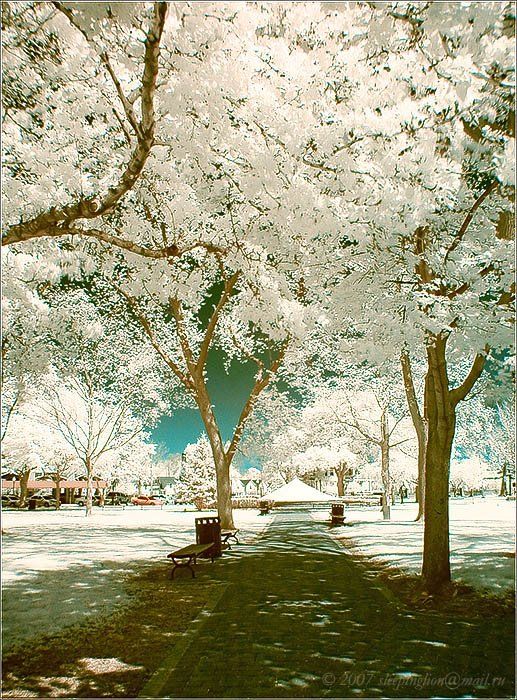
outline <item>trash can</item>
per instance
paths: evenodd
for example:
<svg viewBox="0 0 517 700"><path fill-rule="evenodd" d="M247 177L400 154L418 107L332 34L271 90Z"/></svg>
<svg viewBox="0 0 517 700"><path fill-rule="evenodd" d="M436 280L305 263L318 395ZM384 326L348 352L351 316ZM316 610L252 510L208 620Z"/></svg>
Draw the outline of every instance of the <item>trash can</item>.
<svg viewBox="0 0 517 700"><path fill-rule="evenodd" d="M196 544L206 544L212 542L214 543L213 547L202 556L213 557L218 557L222 555L221 538L221 532L220 517L203 517L195 519L196 537Z"/></svg>
<svg viewBox="0 0 517 700"><path fill-rule="evenodd" d="M270 507L270 506L269 502L265 501L260 501L259 504L260 511L260 515L265 515L269 513Z"/></svg>
<svg viewBox="0 0 517 700"><path fill-rule="evenodd" d="M36 510L36 499L32 498L30 498L28 504L28 510Z"/></svg>
<svg viewBox="0 0 517 700"><path fill-rule="evenodd" d="M342 525L344 522L344 504L340 503L335 503L331 505L331 525Z"/></svg>
<svg viewBox="0 0 517 700"><path fill-rule="evenodd" d="M331 505L332 512L332 516L344 516L344 504L335 503Z"/></svg>

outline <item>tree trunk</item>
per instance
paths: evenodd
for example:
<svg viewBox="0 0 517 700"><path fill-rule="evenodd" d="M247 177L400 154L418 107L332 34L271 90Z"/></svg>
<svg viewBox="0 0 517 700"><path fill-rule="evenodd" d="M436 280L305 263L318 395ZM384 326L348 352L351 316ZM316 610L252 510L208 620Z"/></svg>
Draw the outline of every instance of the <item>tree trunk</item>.
<svg viewBox="0 0 517 700"><path fill-rule="evenodd" d="M428 367L425 385L425 413L428 429L426 452L424 544L422 573L427 589L434 593L451 580L449 542L449 468L456 421L455 408L450 396L445 354L446 338L436 337L434 345L427 347Z"/></svg>
<svg viewBox="0 0 517 700"><path fill-rule="evenodd" d="M20 483L20 495L18 505L19 508L23 508L27 504L28 490L27 486L30 474L30 470L26 470L28 471L21 472L19 477Z"/></svg>
<svg viewBox="0 0 517 700"><path fill-rule="evenodd" d="M500 497L504 497L507 496L507 482L506 484L507 476L507 465L506 461L503 465L501 479L501 484L499 494Z"/></svg>
<svg viewBox="0 0 517 700"><path fill-rule="evenodd" d="M56 506L56 510L60 508L61 504L60 497L60 478L59 478L55 480L55 487L54 491L55 491Z"/></svg>
<svg viewBox="0 0 517 700"><path fill-rule="evenodd" d="M216 471L217 505L218 515L223 529L234 529L231 492L230 464L227 460L222 439L211 404L208 394L204 385L201 380L196 386L196 399L205 428L211 447Z"/></svg>
<svg viewBox="0 0 517 700"><path fill-rule="evenodd" d="M338 497L343 497L345 492L344 485L344 470L336 467L335 471L337 478L337 487Z"/></svg>
<svg viewBox="0 0 517 700"><path fill-rule="evenodd" d="M92 466L91 461L88 455L85 460L85 464L87 473L87 489L86 496L85 513L86 517L92 516L92 503L93 487L92 470Z"/></svg>
<svg viewBox="0 0 517 700"><path fill-rule="evenodd" d="M384 520L389 520L391 513L390 509L391 487L391 482L389 468L389 436L386 411L383 411L381 417L381 475L383 487L383 504L382 508Z"/></svg>
<svg viewBox="0 0 517 700"><path fill-rule="evenodd" d="M422 416L418 403L415 390L410 359L408 352L401 353L401 362L404 385L408 406L415 431L417 436L418 452L418 480L416 492L418 495L418 512L415 520L418 521L424 517L425 483L426 448L427 436L427 423Z"/></svg>

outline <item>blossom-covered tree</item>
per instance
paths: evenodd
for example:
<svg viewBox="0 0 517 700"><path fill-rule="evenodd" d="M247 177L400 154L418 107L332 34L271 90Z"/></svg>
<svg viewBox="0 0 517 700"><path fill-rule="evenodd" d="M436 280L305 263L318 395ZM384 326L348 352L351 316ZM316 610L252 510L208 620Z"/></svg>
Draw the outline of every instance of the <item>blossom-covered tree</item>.
<svg viewBox="0 0 517 700"><path fill-rule="evenodd" d="M226 526L231 524L229 469L243 431L260 394L283 365L294 369L315 359L305 340L316 325L346 342L341 348L378 364L405 351L427 362L422 418L425 426L426 502L423 575L430 590L450 579L448 535L448 475L457 411L481 374L491 350L511 346L514 115L512 76L514 72L513 10L510 3L386 3L177 4L168 13L166 3L112 5L55 3L8 3L5 40L13 59L9 80L13 84L4 149L9 177L5 244L23 244L34 255L72 273L109 280L153 347L197 405L211 443L217 475L220 513ZM256 383L243 410L228 450L224 448L204 375L207 353L217 345L231 358L257 364ZM453 385L450 371L469 356L471 368Z"/></svg>
<svg viewBox="0 0 517 700"><path fill-rule="evenodd" d="M324 192L340 197L350 223L345 236L352 255L344 260L340 279L330 278L336 310L343 324L355 323L365 353L420 351L428 364L423 416L426 423L426 512L423 572L428 588L435 590L450 579L448 532L448 474L457 407L466 397L482 372L490 348L503 349L512 343L509 321L514 293L512 276L513 178L511 162L515 151L513 128L514 17L508 3L483 4L387 3L334 13L332 30L324 16L300 48L307 54L301 59L294 50L272 62L282 72L276 78L308 109L293 131L305 153L305 161ZM449 383L451 360L471 356L471 367L455 386ZM328 71L307 70L312 58L325 46ZM336 28L346 15L348 45L335 47ZM288 13L281 26L287 31L290 25Z"/></svg>
<svg viewBox="0 0 517 700"><path fill-rule="evenodd" d="M80 476L83 468L80 460L69 444L64 441L60 441L58 434L54 434L52 444L44 455L45 463L43 469L43 476L53 480L55 484L55 489L56 509L59 509L61 504L60 495L61 488L60 483L63 480L76 479Z"/></svg>
<svg viewBox="0 0 517 700"><path fill-rule="evenodd" d="M196 443L187 445L183 454L182 465L176 487L176 499L177 503L194 504L199 511L212 506L216 500L216 481L212 450L208 438L203 433Z"/></svg>
<svg viewBox="0 0 517 700"><path fill-rule="evenodd" d="M24 507L27 502L28 491L27 486L31 473L44 467L45 455L53 438L47 428L31 418L18 411L10 420L9 430L2 441L2 458L3 466L13 473L17 474L20 482L20 490L19 507Z"/></svg>

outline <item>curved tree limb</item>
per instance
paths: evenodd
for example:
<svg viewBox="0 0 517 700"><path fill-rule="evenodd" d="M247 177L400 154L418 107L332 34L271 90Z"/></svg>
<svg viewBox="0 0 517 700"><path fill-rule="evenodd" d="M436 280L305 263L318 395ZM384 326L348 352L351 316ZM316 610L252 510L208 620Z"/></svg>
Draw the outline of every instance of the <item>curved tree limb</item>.
<svg viewBox="0 0 517 700"><path fill-rule="evenodd" d="M30 220L9 227L2 239L2 245L18 243L37 237L45 237L65 235L66 231L61 228L59 224L69 224L79 219L91 219L99 217L111 211L119 201L134 185L143 169L154 144L155 121L154 98L158 73L158 62L160 50L160 43L167 12L167 2L154 2L154 15L146 35L145 44L144 66L141 89L141 119L138 125L137 142L129 161L117 184L97 199L83 199L69 205L53 207Z"/></svg>
<svg viewBox="0 0 517 700"><path fill-rule="evenodd" d="M124 238L120 236L108 233L100 229L94 228L83 229L72 225L61 224L53 226L35 233L25 240L43 237L51 237L55 238L67 235L93 238L113 246L133 253L140 256L155 259L163 259L178 258L187 253L198 248L202 248L211 253L226 253L225 249L213 244L201 241L197 241L184 247L180 248L174 244L161 247L153 248L145 246ZM3 246L9 242L3 241Z"/></svg>
<svg viewBox="0 0 517 700"><path fill-rule="evenodd" d="M479 353L474 358L470 371L462 383L462 384L455 388L450 390L449 394L452 403L455 407L461 400L465 399L479 378L485 366L487 358L488 347L485 347L486 353L487 354Z"/></svg>
<svg viewBox="0 0 517 700"><path fill-rule="evenodd" d="M272 363L268 370L258 376L247 400L241 412L231 441L226 454L227 464L231 463L241 439L247 421L254 408L260 394L268 385L282 363L289 345L290 339L289 336L282 344L279 353L276 358Z"/></svg>

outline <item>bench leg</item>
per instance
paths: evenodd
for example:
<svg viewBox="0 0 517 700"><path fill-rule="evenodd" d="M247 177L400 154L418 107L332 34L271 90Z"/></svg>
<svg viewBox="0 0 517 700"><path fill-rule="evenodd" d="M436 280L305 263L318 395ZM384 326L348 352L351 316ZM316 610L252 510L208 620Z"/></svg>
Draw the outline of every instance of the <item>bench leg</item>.
<svg viewBox="0 0 517 700"><path fill-rule="evenodd" d="M178 562L173 558L172 559L174 566L171 572L170 579L174 579L176 569L181 568L189 568L191 572L193 578L195 578L195 574L194 570L192 566L192 561L195 565L196 561L196 557L189 557L188 562L184 563Z"/></svg>

